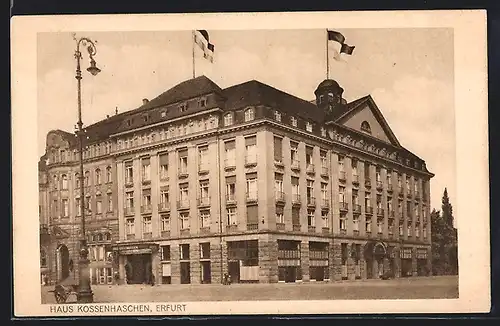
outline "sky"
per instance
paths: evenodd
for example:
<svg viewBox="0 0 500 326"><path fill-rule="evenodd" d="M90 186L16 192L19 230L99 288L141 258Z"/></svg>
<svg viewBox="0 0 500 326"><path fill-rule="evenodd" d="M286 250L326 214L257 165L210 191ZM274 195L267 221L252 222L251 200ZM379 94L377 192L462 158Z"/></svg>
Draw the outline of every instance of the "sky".
<svg viewBox="0 0 500 326"><path fill-rule="evenodd" d="M398 139L403 146L425 160L428 169L436 175L431 181L431 208L441 209L441 200L444 188L447 187L451 203L455 202L456 189L453 30L439 28L347 29L334 29L345 35L347 44L355 46L353 54L344 62L335 61L330 49L329 76L343 87L346 100L351 101L368 94L372 96ZM153 98L182 81L192 78L193 69L191 31L161 31L157 32L121 32L79 33L77 37L87 37L97 41L96 61L101 73L93 77L84 70L88 67L88 54L83 52L82 113L84 124L88 125L114 114L116 107L120 113L139 107L143 98ZM206 75L222 88L255 79L306 100L313 100L316 87L326 76L326 30L308 29L304 30L251 30L245 31L209 30L210 40L215 46L214 64L198 56L195 60L196 76ZM44 155L46 135L52 128L73 132L77 117L77 89L75 75L76 62L74 56L76 44L70 33L39 33L37 50L38 94L38 153Z"/></svg>

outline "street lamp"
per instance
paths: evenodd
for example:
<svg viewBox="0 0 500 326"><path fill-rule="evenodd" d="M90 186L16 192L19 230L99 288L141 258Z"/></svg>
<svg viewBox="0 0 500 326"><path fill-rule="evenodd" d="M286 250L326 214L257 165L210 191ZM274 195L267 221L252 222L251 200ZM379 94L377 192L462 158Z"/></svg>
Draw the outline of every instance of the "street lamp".
<svg viewBox="0 0 500 326"><path fill-rule="evenodd" d="M80 45L86 47L90 58L90 67L86 70L94 76L98 74L101 70L96 65L94 58L96 54L96 48L95 43L88 38L84 37L77 39L73 33L73 38L76 42L76 50L74 55L77 62L76 72L77 86L77 100L78 110L77 135L79 143L80 185L81 224L80 254L78 266L79 266L79 285L77 295L77 299L79 303L93 303L93 293L91 289L88 254L89 252L87 248L85 226L85 216L86 211L84 187L84 179L83 154L85 133L83 126L81 108L81 83L82 75L80 66L80 62L82 58L82 54L80 51Z"/></svg>

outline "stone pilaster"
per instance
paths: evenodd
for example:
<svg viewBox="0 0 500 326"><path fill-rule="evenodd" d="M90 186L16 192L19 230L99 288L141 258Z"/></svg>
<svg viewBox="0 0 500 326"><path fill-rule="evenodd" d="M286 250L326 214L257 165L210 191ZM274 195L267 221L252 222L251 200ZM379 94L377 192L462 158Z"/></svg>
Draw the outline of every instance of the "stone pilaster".
<svg viewBox="0 0 500 326"><path fill-rule="evenodd" d="M301 251L301 262L302 276L302 280L307 283L310 279L309 268L309 248L308 241L301 241L300 247Z"/></svg>
<svg viewBox="0 0 500 326"><path fill-rule="evenodd" d="M259 283L278 283L278 245L277 241L271 238L265 239L259 239Z"/></svg>
<svg viewBox="0 0 500 326"><path fill-rule="evenodd" d="M171 247L171 283L174 284L180 284L180 259L179 244L172 244Z"/></svg>
<svg viewBox="0 0 500 326"><path fill-rule="evenodd" d="M417 260L417 251L416 247L413 247L412 250L412 274L413 276L417 276L418 275Z"/></svg>
<svg viewBox="0 0 500 326"><path fill-rule="evenodd" d="M223 243L222 248L222 258L221 255L221 245L219 241L211 242L211 268L212 284L221 284L223 274L227 272L227 246L226 242ZM221 265L222 261L222 266Z"/></svg>
<svg viewBox="0 0 500 326"><path fill-rule="evenodd" d="M340 281L342 279L342 275L341 264L342 263L341 258L341 242L337 242L333 244L333 251L332 249L333 255L333 261L332 266L333 268L332 279L336 281Z"/></svg>
<svg viewBox="0 0 500 326"><path fill-rule="evenodd" d="M191 259L190 267L191 283L194 284L200 284L201 282L201 268L200 259L199 261L200 255L199 244L197 243L191 243L190 246L190 261Z"/></svg>
<svg viewBox="0 0 500 326"><path fill-rule="evenodd" d="M351 257L351 253L353 249L354 245L355 244L348 244L348 253L349 253L347 261L347 274L348 280L355 280L355 263L353 258Z"/></svg>

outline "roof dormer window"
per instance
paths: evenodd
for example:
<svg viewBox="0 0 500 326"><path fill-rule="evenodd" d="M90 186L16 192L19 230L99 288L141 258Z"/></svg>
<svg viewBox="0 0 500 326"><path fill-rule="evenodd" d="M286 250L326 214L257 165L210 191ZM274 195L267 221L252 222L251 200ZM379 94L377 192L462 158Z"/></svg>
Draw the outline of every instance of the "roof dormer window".
<svg viewBox="0 0 500 326"><path fill-rule="evenodd" d="M143 121L146 122L148 122L149 118L149 116L148 115L144 115L143 117Z"/></svg>
<svg viewBox="0 0 500 326"><path fill-rule="evenodd" d="M292 116L290 119L291 121L291 123L293 127L297 127L297 118Z"/></svg>
<svg viewBox="0 0 500 326"><path fill-rule="evenodd" d="M311 122L306 122L306 131L311 132L313 131L313 127Z"/></svg>
<svg viewBox="0 0 500 326"><path fill-rule="evenodd" d="M207 103L207 100L204 98L203 98L199 100L199 106L202 107L206 107Z"/></svg>
<svg viewBox="0 0 500 326"><path fill-rule="evenodd" d="M321 127L321 135L322 137L326 137L326 129L323 127Z"/></svg>
<svg viewBox="0 0 500 326"><path fill-rule="evenodd" d="M370 134L371 134L371 128L368 122L367 121L363 121L361 124L361 130Z"/></svg>
<svg viewBox="0 0 500 326"><path fill-rule="evenodd" d="M281 122L281 114L280 112L276 110L275 112L274 110L274 116L276 121Z"/></svg>
<svg viewBox="0 0 500 326"><path fill-rule="evenodd" d="M161 117L164 118L166 117L167 113L166 109L165 111L162 111L161 113Z"/></svg>
<svg viewBox="0 0 500 326"><path fill-rule="evenodd" d="M186 111L187 109L187 103L182 103L184 104L179 105L179 109L181 113Z"/></svg>
<svg viewBox="0 0 500 326"><path fill-rule="evenodd" d="M322 103L324 100L324 95L320 95L319 98L319 103Z"/></svg>
<svg viewBox="0 0 500 326"><path fill-rule="evenodd" d="M253 108L249 108L245 110L244 116L245 122L251 121L254 120L255 116L254 110Z"/></svg>
<svg viewBox="0 0 500 326"><path fill-rule="evenodd" d="M231 113L228 113L224 115L224 126L229 126L233 124L233 117Z"/></svg>

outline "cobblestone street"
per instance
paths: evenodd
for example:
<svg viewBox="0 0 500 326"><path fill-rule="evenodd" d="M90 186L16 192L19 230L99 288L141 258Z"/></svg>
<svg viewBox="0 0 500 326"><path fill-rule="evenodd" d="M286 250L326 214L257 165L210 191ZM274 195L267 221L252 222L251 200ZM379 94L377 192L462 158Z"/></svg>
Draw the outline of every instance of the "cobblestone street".
<svg viewBox="0 0 500 326"><path fill-rule="evenodd" d="M234 284L227 286L216 284L184 285L159 285L155 286L133 285L93 286L94 301L98 303L131 302L175 302L210 301L280 300L333 300L338 299L342 300L359 299L413 299L458 298L458 276L442 276L440 277L421 277L387 280L371 280L349 281L326 283L321 282L301 283L255 284ZM42 290L42 304L55 303L54 294L48 291L53 289L53 286L44 286ZM75 302L77 298L73 295L68 298L67 303Z"/></svg>

